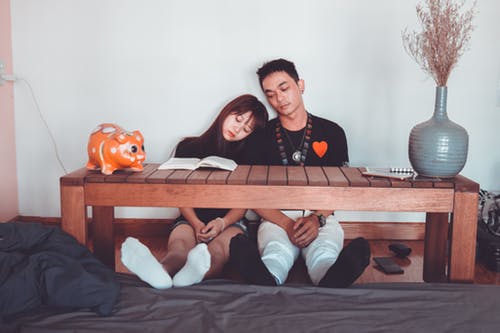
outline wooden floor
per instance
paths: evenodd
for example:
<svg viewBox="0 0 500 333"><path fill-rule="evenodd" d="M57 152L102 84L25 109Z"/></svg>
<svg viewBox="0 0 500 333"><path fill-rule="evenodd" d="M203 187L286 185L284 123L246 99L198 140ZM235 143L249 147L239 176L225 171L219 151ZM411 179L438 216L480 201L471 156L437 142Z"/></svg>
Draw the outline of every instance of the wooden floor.
<svg viewBox="0 0 500 333"><path fill-rule="evenodd" d="M406 259L395 258L395 260L404 270L404 274L392 275L387 275L375 268L373 260L356 283L383 282L423 282L422 278L423 262L423 241L403 241L401 242L412 248L411 254ZM500 273L496 273L488 270L482 264L476 264L475 284L493 284L500 285ZM149 247L157 258L161 258L165 255L166 247L166 241L165 237L137 237ZM303 261L299 259L291 271L288 278L287 283L309 283ZM388 245L398 241L379 240L371 240L370 245L373 256L393 256L393 253L388 249ZM116 270L119 272L128 272L120 260L120 246L126 237L117 235L115 242ZM231 279L240 280L240 277L229 267L224 276Z"/></svg>

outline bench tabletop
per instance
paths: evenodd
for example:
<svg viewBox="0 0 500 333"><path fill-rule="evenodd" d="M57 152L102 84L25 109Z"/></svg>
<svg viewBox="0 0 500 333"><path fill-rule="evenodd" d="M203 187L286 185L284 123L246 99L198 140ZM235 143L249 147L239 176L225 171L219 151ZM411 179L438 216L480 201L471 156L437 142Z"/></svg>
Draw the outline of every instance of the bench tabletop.
<svg viewBox="0 0 500 333"><path fill-rule="evenodd" d="M60 178L61 185L81 185L88 183L175 184L217 184L240 185L317 186L350 187L367 187L420 188L452 188L456 191L465 192L479 192L479 185L466 177L459 175L457 177L444 179L438 178L418 177L414 179L402 180L363 176L362 173L366 168L360 167L281 166L247 165L240 165L233 171L214 169L180 170L158 170L159 163L145 164L143 171L137 172L130 170L118 170L110 175L105 175L97 170L89 170L81 168Z"/></svg>

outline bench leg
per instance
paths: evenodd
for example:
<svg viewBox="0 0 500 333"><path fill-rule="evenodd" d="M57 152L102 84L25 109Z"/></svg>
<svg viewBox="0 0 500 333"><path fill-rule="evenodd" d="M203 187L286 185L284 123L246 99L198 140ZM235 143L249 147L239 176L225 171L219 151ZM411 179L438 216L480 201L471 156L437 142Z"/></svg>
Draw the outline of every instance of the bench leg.
<svg viewBox="0 0 500 333"><path fill-rule="evenodd" d="M92 209L93 223L92 223L94 255L106 265L115 270L115 250L113 226L114 218L114 207L102 206L94 206Z"/></svg>
<svg viewBox="0 0 500 333"><path fill-rule="evenodd" d="M424 249L424 255L423 280L426 282L446 282L446 254L449 224L448 225L449 213L427 213L426 218Z"/></svg>
<svg viewBox="0 0 500 333"><path fill-rule="evenodd" d="M84 190L83 186L60 186L61 206L61 229L75 237L78 242L86 246L87 246L88 242L87 219L87 212L84 200Z"/></svg>
<svg viewBox="0 0 500 333"><path fill-rule="evenodd" d="M454 212L452 216L450 244L449 278L450 282L465 282L469 283L473 282L475 273L475 264L478 206L478 192L456 192L455 197Z"/></svg>

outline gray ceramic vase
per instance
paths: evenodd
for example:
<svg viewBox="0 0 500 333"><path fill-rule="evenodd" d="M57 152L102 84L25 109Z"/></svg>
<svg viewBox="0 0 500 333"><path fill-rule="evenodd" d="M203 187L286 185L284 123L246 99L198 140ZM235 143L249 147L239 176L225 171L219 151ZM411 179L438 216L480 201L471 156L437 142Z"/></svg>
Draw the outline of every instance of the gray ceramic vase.
<svg viewBox="0 0 500 333"><path fill-rule="evenodd" d="M439 85L436 89L436 96L434 114L430 119L413 127L410 134L408 151L411 165L418 175L429 177L438 177L447 178L457 176L463 168L467 159L468 147L468 136L467 132L464 128L450 120L447 115L447 87Z"/></svg>

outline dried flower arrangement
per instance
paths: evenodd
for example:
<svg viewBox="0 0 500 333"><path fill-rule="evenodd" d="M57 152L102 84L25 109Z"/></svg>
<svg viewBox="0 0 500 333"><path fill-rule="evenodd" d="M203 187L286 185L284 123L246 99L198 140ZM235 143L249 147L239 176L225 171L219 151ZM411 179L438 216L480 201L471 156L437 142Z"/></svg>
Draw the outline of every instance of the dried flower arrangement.
<svg viewBox="0 0 500 333"><path fill-rule="evenodd" d="M460 0L456 2L452 0L423 0L425 3L425 7L417 3L416 10L422 29L422 32L409 32L407 28L403 33L403 43L405 50L411 57L415 59L422 69L432 77L438 86L446 86L450 74L452 70L456 65L459 59L467 49L471 34L474 29L472 22L475 12L476 1L472 4L471 8L462 13L461 10L465 4L465 0Z"/></svg>

